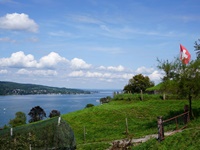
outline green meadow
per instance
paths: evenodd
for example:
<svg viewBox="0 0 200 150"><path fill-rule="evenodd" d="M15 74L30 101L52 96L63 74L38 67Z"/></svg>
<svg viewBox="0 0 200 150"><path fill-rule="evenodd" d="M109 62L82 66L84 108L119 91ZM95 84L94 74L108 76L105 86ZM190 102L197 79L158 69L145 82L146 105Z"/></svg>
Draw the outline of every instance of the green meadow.
<svg viewBox="0 0 200 150"><path fill-rule="evenodd" d="M104 104L87 108L77 111L62 115L62 120L67 122L73 130L76 142L77 150L103 150L107 149L111 147L114 140L129 139L133 138L134 139L145 137L146 135L157 134L157 116L163 116L164 120L180 114L184 112L184 106L188 104L188 100L162 100L158 98L159 96L153 95L153 97L147 96L149 95L144 96L144 100L140 100L138 94L134 97L130 94L124 94L109 102ZM131 148L132 149L144 150L148 149L153 150L160 149L158 150L169 149L179 150L189 149L193 150L196 149L200 149L199 145L200 139L200 100L193 100L192 103L194 118L192 118L188 125L186 129L179 133L173 134L175 135L165 137L165 140L160 143L156 138L152 138L146 142L138 144L134 144ZM54 119L48 119L30 124L24 125L22 127L18 127L15 129L20 129L18 135L22 142L26 143L26 138L22 137L29 134L25 132L30 132L30 130L33 130L32 127L41 126L44 130L35 133L35 138L31 139L37 144L43 142L42 140L37 138L41 137L45 140L46 144L47 144L54 145L51 142L51 134L49 133L54 133L55 127L51 126L50 123L52 121L56 122L56 118ZM164 127L166 132L176 129L176 124L172 122L169 126ZM7 144L3 141L9 141L9 139L5 139L6 137L10 138L9 136L5 136L5 138L1 139L1 144ZM42 134L45 133L48 128L49 137L50 138L46 139L46 134ZM1 130L0 135L2 135L10 130ZM45 124L49 124L46 129ZM58 131L61 133L64 131Z"/></svg>
<svg viewBox="0 0 200 150"><path fill-rule="evenodd" d="M165 119L178 115L184 112L184 105L188 104L188 100L134 100L128 99L130 100L114 100L106 104L101 105L89 108L63 115L63 119L69 123L73 130L75 134L78 149L105 149L109 147L113 140L116 140L128 138L138 138L143 137L146 135L157 134L157 117L161 115ZM198 127L199 123L200 105L200 101L196 100L193 100L193 107L195 119L191 120L187 128L194 128ZM158 144L157 139L152 139L150 146L154 141L156 146L159 145L165 144L165 141ZM166 131L172 129L176 127L175 122L172 126L172 128L167 128L166 126ZM128 122L128 134L126 131L126 117ZM179 136L185 132L177 134ZM192 131L192 129L187 131L188 132ZM134 149L138 146L134 146L133 145ZM171 145L168 141L169 146ZM182 142L185 143L185 141Z"/></svg>

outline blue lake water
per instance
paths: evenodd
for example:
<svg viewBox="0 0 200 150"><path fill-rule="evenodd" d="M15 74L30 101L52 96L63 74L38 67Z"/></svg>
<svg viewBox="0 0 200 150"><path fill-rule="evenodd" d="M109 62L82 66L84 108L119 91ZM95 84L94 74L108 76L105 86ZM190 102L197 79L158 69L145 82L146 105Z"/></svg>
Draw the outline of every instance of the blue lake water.
<svg viewBox="0 0 200 150"><path fill-rule="evenodd" d="M106 97L107 96L111 96L112 98L114 90L99 90L98 93L87 94L67 95L24 95L4 96L0 96L0 127L3 127L6 123L8 126L10 119L14 119L15 117L15 113L19 111L24 112L27 116L27 121L30 119L28 115L32 107L39 106L43 108L46 113L47 117L48 117L50 112L55 109L56 110L60 111L61 114L64 114L78 110L84 109L85 106L90 103L96 105L100 105L100 101L99 103L100 98Z"/></svg>

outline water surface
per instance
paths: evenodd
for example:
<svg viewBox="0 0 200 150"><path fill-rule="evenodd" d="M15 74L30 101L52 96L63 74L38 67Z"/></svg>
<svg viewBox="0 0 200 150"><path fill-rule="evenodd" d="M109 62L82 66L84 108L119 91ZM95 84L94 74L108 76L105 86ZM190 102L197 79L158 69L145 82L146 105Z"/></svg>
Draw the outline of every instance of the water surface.
<svg viewBox="0 0 200 150"><path fill-rule="evenodd" d="M85 106L90 103L95 105L99 105L100 104L99 99L107 96L111 96L112 98L114 90L99 90L99 92L97 93L87 94L67 95L24 95L4 96L0 96L0 127L1 127L8 123L10 120L15 118L15 113L19 111L24 112L27 116L27 121L30 119L28 115L32 107L39 106L43 108L46 113L47 117L48 117L51 110L57 110L61 112L61 114L65 114L71 112L82 109L84 109Z"/></svg>

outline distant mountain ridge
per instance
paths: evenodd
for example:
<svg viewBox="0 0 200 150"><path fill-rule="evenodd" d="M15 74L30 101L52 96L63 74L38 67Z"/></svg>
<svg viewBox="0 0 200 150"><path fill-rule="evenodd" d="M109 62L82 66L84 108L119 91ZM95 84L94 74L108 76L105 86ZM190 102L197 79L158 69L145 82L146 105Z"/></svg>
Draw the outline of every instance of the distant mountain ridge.
<svg viewBox="0 0 200 150"><path fill-rule="evenodd" d="M65 88L53 87L41 85L33 84L25 84L13 82L5 81L0 81L0 95L23 95L40 94L90 94L90 92L88 91L83 90L79 89Z"/></svg>

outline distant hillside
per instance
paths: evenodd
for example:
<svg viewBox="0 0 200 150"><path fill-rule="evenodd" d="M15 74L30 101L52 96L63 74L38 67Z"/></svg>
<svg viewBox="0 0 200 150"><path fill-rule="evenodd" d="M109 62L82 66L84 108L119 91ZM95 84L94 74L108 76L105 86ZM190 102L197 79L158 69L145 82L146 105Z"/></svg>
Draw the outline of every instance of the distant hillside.
<svg viewBox="0 0 200 150"><path fill-rule="evenodd" d="M41 85L31 84L24 84L12 82L0 81L0 95L21 95L38 94L91 94L89 93L91 92L78 89L64 88L53 87Z"/></svg>

